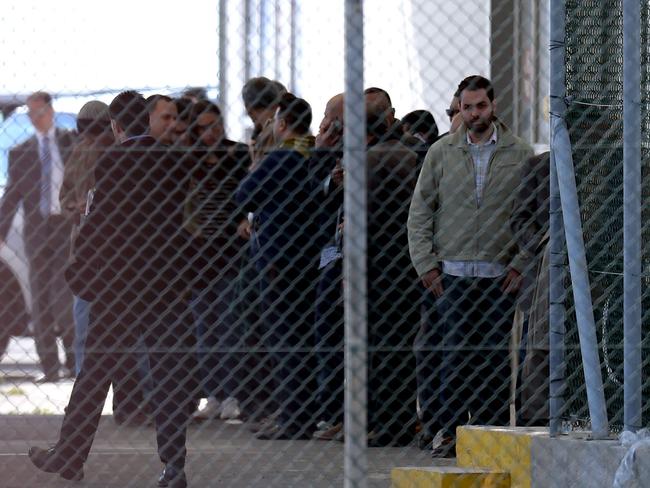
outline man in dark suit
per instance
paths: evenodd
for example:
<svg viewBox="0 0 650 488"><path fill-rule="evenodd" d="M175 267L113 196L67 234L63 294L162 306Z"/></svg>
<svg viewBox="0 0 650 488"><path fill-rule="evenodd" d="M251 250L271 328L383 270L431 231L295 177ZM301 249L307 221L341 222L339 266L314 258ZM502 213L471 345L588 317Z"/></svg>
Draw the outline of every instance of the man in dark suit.
<svg viewBox="0 0 650 488"><path fill-rule="evenodd" d="M0 244L5 240L19 205L22 204L24 212L24 242L30 268L30 283L32 298L32 318L34 326L34 337L44 375L39 381L58 381L61 367L58 357L57 335L62 337L66 355L66 370L62 371L63 375L71 375L75 365L73 348L74 330L72 315L72 297L64 280L64 269L68 257L71 226L70 219L62 214L58 197L63 178L63 168L73 141L73 134L54 128L54 113L51 96L44 92L35 92L27 98L28 115L37 133L20 145L11 150L9 157L9 180L0 204Z"/></svg>
<svg viewBox="0 0 650 488"><path fill-rule="evenodd" d="M184 472L186 428L194 404L192 395L194 370L191 322L182 296L186 287L187 256L182 251L187 247L181 233L184 196L184 163L147 135L146 102L138 92L127 91L119 94L109 107L112 129L120 145L107 152L97 163L95 192L91 211L81 227L68 280L74 293L92 302L84 363L74 385L56 446L48 450L32 447L29 452L30 460L42 471L59 473L65 479L83 479L83 465L90 450L114 370L126 367L142 336L147 347L153 380L153 399L159 456L165 467L158 486L183 488L187 485Z"/></svg>

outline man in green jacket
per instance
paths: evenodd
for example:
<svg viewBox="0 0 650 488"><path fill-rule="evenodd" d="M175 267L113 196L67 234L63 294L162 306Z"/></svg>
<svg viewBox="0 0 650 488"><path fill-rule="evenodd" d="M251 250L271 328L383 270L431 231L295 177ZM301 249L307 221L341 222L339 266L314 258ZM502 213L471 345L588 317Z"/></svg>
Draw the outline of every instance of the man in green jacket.
<svg viewBox="0 0 650 488"><path fill-rule="evenodd" d="M443 349L439 396L446 408L432 414L443 428L439 454L448 454L454 446L455 426L466 423L469 413L473 424L507 425L509 421L509 339L513 321L515 297L519 288L521 272L528 258L524 251L518 249L509 226L516 190L520 182L521 164L533 154L531 147L512 133L495 115L494 91L490 81L476 74L463 80L458 88L463 126L435 143L428 152L421 170L409 210L408 225L409 250L412 262L424 286L435 295L443 343L429 346Z"/></svg>

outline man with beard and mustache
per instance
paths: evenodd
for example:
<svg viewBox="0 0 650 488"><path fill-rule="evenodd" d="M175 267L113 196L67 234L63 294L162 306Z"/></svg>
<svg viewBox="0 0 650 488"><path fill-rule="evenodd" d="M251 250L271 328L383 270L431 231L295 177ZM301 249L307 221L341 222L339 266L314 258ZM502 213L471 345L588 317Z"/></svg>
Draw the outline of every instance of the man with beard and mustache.
<svg viewBox="0 0 650 488"><path fill-rule="evenodd" d="M440 400L445 406L436 417L442 430L435 455L447 455L453 450L455 426L465 423L469 412L473 424L509 425L509 344L515 306L515 298L520 285L521 273L526 264L526 253L517 246L509 224L517 188L520 183L521 164L533 155L531 147L512 133L495 115L494 91L489 79L476 75L463 79L458 88L463 125L453 134L438 141L427 153L409 209L408 226L409 248L413 264L424 286L434 294L441 330L443 355L439 386Z"/></svg>

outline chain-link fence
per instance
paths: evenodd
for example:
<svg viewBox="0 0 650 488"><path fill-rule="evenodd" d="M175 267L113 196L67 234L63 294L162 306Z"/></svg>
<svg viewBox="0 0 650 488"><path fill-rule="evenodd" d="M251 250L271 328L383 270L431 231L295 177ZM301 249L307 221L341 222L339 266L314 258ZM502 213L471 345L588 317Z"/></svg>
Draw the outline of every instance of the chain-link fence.
<svg viewBox="0 0 650 488"><path fill-rule="evenodd" d="M93 486L153 486L162 465L159 486L388 486L430 486L444 486L442 476L461 476L450 486L610 486L624 451L585 451L576 436L589 431L594 399L587 394L583 362L585 330L574 263L572 231L583 235L600 369L587 378L602 377L611 434L624 425L624 344L623 2L469 1L409 0L320 4L287 0L220 1L170 5L159 12L138 6L117 13L78 5L69 11L22 2L0 17L3 32L31 31L27 41L11 40L0 100L3 116L0 132L0 293L2 298L0 392L2 486L54 486L81 478ZM558 169L566 235L550 224L554 160ZM647 5L641 2L641 101L646 96ZM576 175L579 219L571 223L565 175ZM101 40L139 29L151 48ZM571 149L561 152L550 119L566 119ZM643 338L642 413L647 412L647 342ZM392 469L405 466L432 468L419 480ZM562 94L548 92L552 73L565 75ZM80 24L61 45L56 26L74 24ZM558 358L552 333L567 323ZM44 67L35 74L25 69L21 54ZM552 67L549 48L562 51L566 61ZM642 103L642 152L645 156L647 110ZM548 291L561 270L561 299ZM58 58L69 76L49 76ZM550 35L560 18L566 29L560 38ZM549 311L554 306L564 308L562 325ZM559 421L565 442L546 427ZM567 105L566 115L551 108L559 100Z"/></svg>

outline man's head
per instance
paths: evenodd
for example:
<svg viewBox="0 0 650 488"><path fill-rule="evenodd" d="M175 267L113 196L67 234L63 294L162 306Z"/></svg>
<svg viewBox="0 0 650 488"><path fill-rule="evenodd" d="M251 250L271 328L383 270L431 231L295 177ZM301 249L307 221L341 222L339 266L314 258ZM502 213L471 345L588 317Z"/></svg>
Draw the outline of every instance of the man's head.
<svg viewBox="0 0 650 488"><path fill-rule="evenodd" d="M367 112L370 113L376 114L384 120L389 129L395 122L395 110L392 104L391 98L386 90L376 87L371 87L364 90L366 107Z"/></svg>
<svg viewBox="0 0 650 488"><path fill-rule="evenodd" d="M101 101L97 100L92 100L83 105L78 113L76 122L77 130L80 135L91 137L96 137L111 132L111 125L108 105Z"/></svg>
<svg viewBox="0 0 650 488"><path fill-rule="evenodd" d="M178 113L175 103L170 97L163 95L156 94L147 98L147 102L149 118L149 134L153 137L160 143L168 145L174 143L174 131Z"/></svg>
<svg viewBox="0 0 650 488"><path fill-rule="evenodd" d="M450 125L449 133L454 133L462 123L462 117L460 114L460 107L459 92L455 91L450 103L449 108L445 110L448 117L449 117Z"/></svg>
<svg viewBox="0 0 650 488"><path fill-rule="evenodd" d="M255 77L247 81L242 90L242 97L245 108L254 125L257 132L261 131L267 120L273 118L280 98L287 90L280 82L263 77Z"/></svg>
<svg viewBox="0 0 650 488"><path fill-rule="evenodd" d="M455 116L460 112L460 108L459 93L460 92L456 91L453 96L450 102L449 108L445 110L451 124Z"/></svg>
<svg viewBox="0 0 650 488"><path fill-rule="evenodd" d="M458 91L460 106L460 112L464 123L471 135L479 137L489 131L495 116L496 104L494 101L494 91L491 82L487 79L478 75L474 75L464 79L458 86Z"/></svg>
<svg viewBox="0 0 650 488"><path fill-rule="evenodd" d="M326 132L330 128L331 124L339 124L338 132L340 132L342 128L344 113L344 95L341 93L333 97L327 102L324 113L324 116L319 126L319 133L322 134Z"/></svg>
<svg viewBox="0 0 650 488"><path fill-rule="evenodd" d="M52 100L51 95L45 92L40 91L33 93L28 97L26 102L28 109L28 115L33 126L40 133L45 133L50 130L54 123L54 111L52 105Z"/></svg>
<svg viewBox="0 0 650 488"><path fill-rule="evenodd" d="M409 134L428 144L433 144L438 136L438 128L433 115L428 110L415 110L402 117L401 122L404 133Z"/></svg>
<svg viewBox="0 0 650 488"><path fill-rule="evenodd" d="M146 134L148 127L148 119L147 104L145 98L138 92L132 90L128 90L117 95L109 105L109 112L111 120L111 126L117 141L122 142L127 138Z"/></svg>
<svg viewBox="0 0 650 488"><path fill-rule="evenodd" d="M275 115L273 129L274 137L277 142L281 142L293 137L306 136L309 132L312 119L312 112L309 103L304 100L290 93L285 93L280 100Z"/></svg>
<svg viewBox="0 0 650 488"><path fill-rule="evenodd" d="M200 100L193 105L194 134L196 142L201 146L212 147L217 146L222 142L225 137L225 130L221 111L217 105L207 100Z"/></svg>

